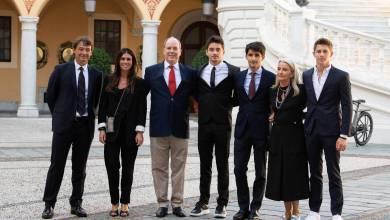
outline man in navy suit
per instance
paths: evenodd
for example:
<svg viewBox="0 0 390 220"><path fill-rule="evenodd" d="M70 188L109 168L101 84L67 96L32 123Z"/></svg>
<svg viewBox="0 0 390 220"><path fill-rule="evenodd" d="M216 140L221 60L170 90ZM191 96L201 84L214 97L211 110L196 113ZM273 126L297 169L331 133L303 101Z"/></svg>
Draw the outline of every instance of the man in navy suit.
<svg viewBox="0 0 390 220"><path fill-rule="evenodd" d="M265 188L266 170L266 145L269 128L269 124L268 119L270 112L269 90L275 81L275 75L262 67L262 62L265 56L265 46L260 42L254 42L247 45L245 50L249 68L239 73L235 79L235 93L239 107L235 128L234 157L234 170L236 181L238 202L240 209L233 217L234 220L241 220L246 218L253 219L260 219L259 210L261 206ZM247 165L253 148L255 167L255 180L253 186L253 197L250 203L250 198L247 177L246 173L248 169Z"/></svg>
<svg viewBox="0 0 390 220"><path fill-rule="evenodd" d="M173 214L179 217L185 217L186 215L182 208L183 203L184 175L188 147L189 129L189 114L188 110L190 97L193 93L195 84L196 71L178 63L179 58L181 54L181 45L179 40L173 37L169 37L165 42L163 52L165 58L164 62L145 68L145 81L148 87L147 92L151 91L150 130L152 170L155 191L159 207L156 213L156 217L163 217L167 215L169 202L168 195L169 171L169 165L171 168L172 195L170 200L173 210ZM171 154L171 164L169 164L169 160Z"/></svg>
<svg viewBox="0 0 390 220"><path fill-rule="evenodd" d="M322 154L325 153L326 162L329 181L329 189L331 200L331 204L332 220L341 220L343 201L343 195L339 164L340 160L340 151L344 151L347 146L347 138L350 131L350 125L352 114L352 109L351 86L348 73L334 67L330 62L333 52L332 42L324 38L320 38L315 42L313 54L316 61L316 66L308 70L303 73L303 80L307 96L307 110L305 122L305 131L308 156L310 167L310 193L309 200L310 212L306 219L309 220L320 220L319 213L322 201L322 190L323 186L322 175Z"/></svg>
<svg viewBox="0 0 390 220"><path fill-rule="evenodd" d="M42 218L52 218L54 213L53 211L62 180L69 150L72 144L72 184L73 188L71 198L70 196L71 213L81 217L87 217L86 211L82 208L82 197L84 190L84 183L86 175L86 167L87 159L94 133L95 119L95 111L99 97L102 74L96 70L88 66L88 62L92 54L92 43L87 37L81 37L74 42L73 47L75 60L64 64L57 65L49 80L47 91L47 101L52 117L52 128L53 132L51 162L47 176L43 200L45 203L45 208L42 214Z"/></svg>

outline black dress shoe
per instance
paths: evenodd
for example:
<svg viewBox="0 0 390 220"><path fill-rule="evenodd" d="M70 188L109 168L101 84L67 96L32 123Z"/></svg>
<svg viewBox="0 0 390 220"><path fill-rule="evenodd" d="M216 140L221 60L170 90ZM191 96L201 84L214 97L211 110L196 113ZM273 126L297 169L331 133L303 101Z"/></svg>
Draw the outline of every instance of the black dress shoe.
<svg viewBox="0 0 390 220"><path fill-rule="evenodd" d="M46 205L42 213L42 218L45 219L51 219L54 215L54 211L52 207L53 206L47 205Z"/></svg>
<svg viewBox="0 0 390 220"><path fill-rule="evenodd" d="M249 214L249 211L247 210L242 210L238 211L233 217L233 220L243 220L247 218L248 218Z"/></svg>
<svg viewBox="0 0 390 220"><path fill-rule="evenodd" d="M156 213L156 217L165 217L168 213L168 208L166 207L159 207L156 212L155 215Z"/></svg>
<svg viewBox="0 0 390 220"><path fill-rule="evenodd" d="M73 214L79 217L87 217L87 214L85 210L80 206L72 206L71 209L71 214Z"/></svg>
<svg viewBox="0 0 390 220"><path fill-rule="evenodd" d="M260 215L258 211L257 210L255 211L251 211L249 215L248 220L260 220Z"/></svg>
<svg viewBox="0 0 390 220"><path fill-rule="evenodd" d="M172 213L178 217L186 217L186 215L184 211L181 207L173 207L172 209Z"/></svg>

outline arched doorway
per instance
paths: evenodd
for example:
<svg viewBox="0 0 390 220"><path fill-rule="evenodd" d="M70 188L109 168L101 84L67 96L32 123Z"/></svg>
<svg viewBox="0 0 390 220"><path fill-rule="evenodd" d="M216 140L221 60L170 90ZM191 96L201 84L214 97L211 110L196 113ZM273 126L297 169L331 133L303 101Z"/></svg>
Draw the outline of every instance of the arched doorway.
<svg viewBox="0 0 390 220"><path fill-rule="evenodd" d="M197 53L205 44L208 38L213 35L219 35L219 31L217 26L211 22L205 21L200 21L193 23L186 28L181 38L182 46L183 49L180 62L190 66L193 59Z"/></svg>

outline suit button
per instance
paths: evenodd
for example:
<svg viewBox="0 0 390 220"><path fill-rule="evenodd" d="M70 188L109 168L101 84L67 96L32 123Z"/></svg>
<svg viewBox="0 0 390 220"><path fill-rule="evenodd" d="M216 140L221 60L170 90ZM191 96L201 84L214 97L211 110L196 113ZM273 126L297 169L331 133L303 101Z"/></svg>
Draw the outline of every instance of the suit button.
<svg viewBox="0 0 390 220"><path fill-rule="evenodd" d="M171 98L171 101L174 101L174 98Z"/></svg>

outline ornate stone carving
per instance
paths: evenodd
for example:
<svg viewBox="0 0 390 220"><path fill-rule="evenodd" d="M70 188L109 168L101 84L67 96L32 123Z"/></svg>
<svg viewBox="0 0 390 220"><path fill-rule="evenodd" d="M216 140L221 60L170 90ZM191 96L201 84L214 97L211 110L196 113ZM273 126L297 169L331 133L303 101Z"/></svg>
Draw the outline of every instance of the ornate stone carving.
<svg viewBox="0 0 390 220"><path fill-rule="evenodd" d="M23 0L26 8L29 13L30 11L32 7L32 6L36 0Z"/></svg>
<svg viewBox="0 0 390 220"><path fill-rule="evenodd" d="M151 19L152 19L155 11L157 7L161 1L162 0L144 0L142 1L146 4L147 8L148 11Z"/></svg>

